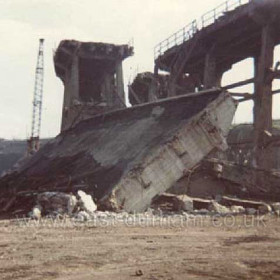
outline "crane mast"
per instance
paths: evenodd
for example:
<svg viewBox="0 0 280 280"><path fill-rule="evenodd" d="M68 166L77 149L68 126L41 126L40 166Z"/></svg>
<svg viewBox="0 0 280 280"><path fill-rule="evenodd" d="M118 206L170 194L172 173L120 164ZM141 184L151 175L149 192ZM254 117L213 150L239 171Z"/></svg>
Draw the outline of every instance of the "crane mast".
<svg viewBox="0 0 280 280"><path fill-rule="evenodd" d="M39 150L40 142L40 135L41 123L42 109L43 93L44 71L44 39L40 39L39 42L39 49L38 53L36 69L35 74L35 81L33 101L32 115L31 134L30 138L27 141L27 153L28 155L32 155L34 153Z"/></svg>

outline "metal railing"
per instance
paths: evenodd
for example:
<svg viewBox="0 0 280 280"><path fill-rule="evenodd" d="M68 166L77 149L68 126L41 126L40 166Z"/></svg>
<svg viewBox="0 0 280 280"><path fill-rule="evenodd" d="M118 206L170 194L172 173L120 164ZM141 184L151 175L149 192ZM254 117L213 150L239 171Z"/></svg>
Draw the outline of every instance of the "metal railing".
<svg viewBox="0 0 280 280"><path fill-rule="evenodd" d="M186 41L192 38L197 32L206 27L216 22L220 17L225 15L225 13L233 10L254 0L228 0L222 4L218 6L214 9L204 14L199 20L195 20L178 31L157 45L154 50L154 54L155 60L166 51L171 48L177 45L180 45Z"/></svg>

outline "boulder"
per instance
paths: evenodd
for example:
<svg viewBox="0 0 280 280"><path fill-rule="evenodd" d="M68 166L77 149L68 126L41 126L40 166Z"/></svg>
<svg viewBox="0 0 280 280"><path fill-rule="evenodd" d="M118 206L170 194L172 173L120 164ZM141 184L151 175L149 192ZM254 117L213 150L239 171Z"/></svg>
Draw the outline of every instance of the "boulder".
<svg viewBox="0 0 280 280"><path fill-rule="evenodd" d="M86 194L84 191L80 190L77 193L79 200L79 205L81 210L85 211L90 214L96 211L97 209L97 207L93 200L91 195Z"/></svg>

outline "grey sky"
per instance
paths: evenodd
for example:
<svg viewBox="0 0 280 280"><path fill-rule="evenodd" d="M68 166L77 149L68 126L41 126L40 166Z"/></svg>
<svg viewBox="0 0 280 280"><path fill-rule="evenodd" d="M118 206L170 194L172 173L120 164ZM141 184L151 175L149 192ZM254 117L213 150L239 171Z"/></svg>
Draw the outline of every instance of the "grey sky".
<svg viewBox="0 0 280 280"><path fill-rule="evenodd" d="M34 82L34 77L39 38L45 38L45 79L41 137L51 137L57 135L60 127L63 92L62 82L55 76L52 58L53 50L62 39L75 39L85 41L99 41L115 43L126 43L134 38L135 56L127 59L124 65L125 79L126 84L137 71L153 71L153 49L155 45L194 19L198 18L207 11L224 2L223 0L87 0L0 0L1 7L0 14L0 34L1 38L0 51L0 87L1 91L0 114L0 125L1 129L0 138L25 138L29 136L30 132L32 101ZM250 60L235 66L230 72L225 74L223 81L224 84L251 77ZM251 103L244 103L239 109L235 118L236 122L251 121ZM280 97L276 97L274 107L274 117L279 119L280 115L276 108ZM279 48L276 48L276 59L280 59ZM252 90L248 87L240 91Z"/></svg>

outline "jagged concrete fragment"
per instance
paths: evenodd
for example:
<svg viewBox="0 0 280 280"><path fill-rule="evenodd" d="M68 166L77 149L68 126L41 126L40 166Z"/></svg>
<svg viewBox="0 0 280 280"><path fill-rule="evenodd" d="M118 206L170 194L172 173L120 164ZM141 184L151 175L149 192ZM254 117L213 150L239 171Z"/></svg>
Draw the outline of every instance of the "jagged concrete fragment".
<svg viewBox="0 0 280 280"><path fill-rule="evenodd" d="M82 210L86 211L88 213L92 213L96 211L97 209L97 207L93 200L91 196L80 190L79 190L77 194L78 194L79 199L79 203Z"/></svg>
<svg viewBox="0 0 280 280"><path fill-rule="evenodd" d="M106 207L114 210L143 211L148 208L153 197L167 190L191 168L198 163L210 152L214 149L227 149L225 138L229 130L236 108L236 104L229 94L218 89L214 89L206 92L196 93L120 110L104 114L81 122L71 129L63 132L53 140L46 145L26 164L17 173L2 179L0 185L1 190L11 194L21 191L67 191L72 192L75 185L84 184L88 186L86 192L92 195L97 201L100 207Z"/></svg>

